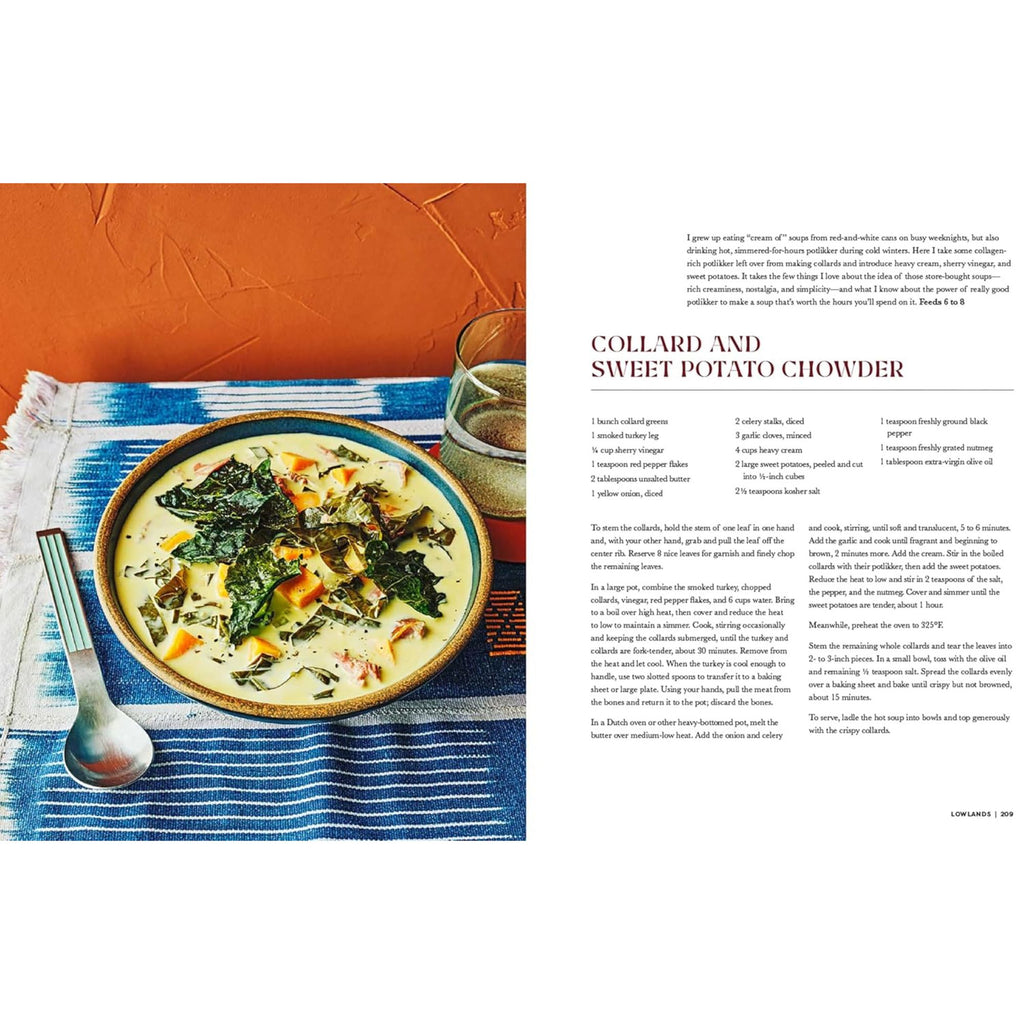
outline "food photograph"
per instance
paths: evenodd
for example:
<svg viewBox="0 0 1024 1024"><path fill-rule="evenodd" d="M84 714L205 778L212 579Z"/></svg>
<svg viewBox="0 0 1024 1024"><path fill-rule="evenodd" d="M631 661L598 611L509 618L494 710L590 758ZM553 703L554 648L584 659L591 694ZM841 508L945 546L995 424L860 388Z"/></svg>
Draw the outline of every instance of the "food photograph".
<svg viewBox="0 0 1024 1024"><path fill-rule="evenodd" d="M8 655L0 665L0 840L525 840L526 461L525 185L448 183L319 185L0 184L0 218L8 243L0 257L0 326L8 356L0 379L0 634Z"/></svg>

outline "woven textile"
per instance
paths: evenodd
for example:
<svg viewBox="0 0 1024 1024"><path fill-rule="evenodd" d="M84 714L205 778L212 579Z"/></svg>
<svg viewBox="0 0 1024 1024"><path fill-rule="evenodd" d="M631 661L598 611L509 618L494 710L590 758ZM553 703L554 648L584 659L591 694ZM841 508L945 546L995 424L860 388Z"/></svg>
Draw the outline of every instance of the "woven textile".
<svg viewBox="0 0 1024 1024"><path fill-rule="evenodd" d="M498 562L484 619L462 653L443 671L408 697L365 715L329 723L273 724L233 717L180 695L152 677L125 652L109 628L97 601L93 579L93 540L101 513L117 484L145 456L186 429L221 417L270 409L328 411L374 421L429 449L439 437L447 379L130 384L90 383L70 385L30 372L17 410L8 424L8 450L0 452L0 639L6 654L0 672L0 839L525 839L525 567ZM35 532L57 526L67 533L98 656L113 699L150 732L156 749L153 766L140 781L122 791L102 792L82 789L63 771L64 737L74 717L74 694L42 570Z"/></svg>

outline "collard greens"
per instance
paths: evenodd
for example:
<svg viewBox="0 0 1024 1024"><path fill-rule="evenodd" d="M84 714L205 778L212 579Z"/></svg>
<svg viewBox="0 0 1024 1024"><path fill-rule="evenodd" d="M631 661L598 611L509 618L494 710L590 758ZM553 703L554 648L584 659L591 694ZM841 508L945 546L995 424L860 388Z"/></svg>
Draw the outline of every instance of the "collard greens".
<svg viewBox="0 0 1024 1024"><path fill-rule="evenodd" d="M333 620L364 629L379 626L377 619L386 603L395 597L423 615L438 618L445 595L435 588L442 579L427 568L421 550L398 550L397 543L409 539L443 547L451 543L455 530L438 525L432 529L422 524L431 510L425 505L401 513L387 502L387 491L378 483L362 483L299 512L273 474L269 452L259 445L250 449L261 460L255 469L231 457L192 487L181 483L156 498L157 504L196 526L194 535L174 548L172 556L186 563L221 563L228 566L223 584L230 601L230 618L211 611L186 610L184 624L219 624L234 647L271 622L271 601L277 587L304 572L302 560L276 557L273 545L314 550L329 572L323 579L331 589L304 623L281 637L282 641L302 646ZM172 577L170 559L155 578L158 585L157 604L170 609L180 609L185 595L183 571ZM156 606L150 600L141 612L155 643L165 627ZM268 664L258 664L233 675L240 682L263 688L261 676ZM340 444L333 454L352 463L366 460Z"/></svg>
<svg viewBox="0 0 1024 1024"><path fill-rule="evenodd" d="M432 617L440 617L439 605L444 599L445 595L436 591L435 586L442 578L433 574L424 564L424 555L417 551L400 551L393 549L384 541L372 540L366 546L367 574L388 596L397 597L416 610Z"/></svg>
<svg viewBox="0 0 1024 1024"><path fill-rule="evenodd" d="M276 527L296 517L294 507L278 486L270 470L270 458L266 459L254 470L232 457L192 488L180 484L156 498L157 503L180 518L202 524L216 525L222 529L244 527L251 532L262 526Z"/></svg>
<svg viewBox="0 0 1024 1024"><path fill-rule="evenodd" d="M267 624L271 617L270 604L275 588L282 583L300 574L302 566L297 562L276 558L269 547L245 548L225 575L225 587L231 600L231 612L228 624L228 639L231 644L237 645L248 635Z"/></svg>

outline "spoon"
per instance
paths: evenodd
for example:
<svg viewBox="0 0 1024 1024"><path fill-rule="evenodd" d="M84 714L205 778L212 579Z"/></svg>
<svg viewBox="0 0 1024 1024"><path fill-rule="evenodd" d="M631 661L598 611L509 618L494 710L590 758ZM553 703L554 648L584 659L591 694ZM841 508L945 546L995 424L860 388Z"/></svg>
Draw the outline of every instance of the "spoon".
<svg viewBox="0 0 1024 1024"><path fill-rule="evenodd" d="M81 785L91 788L119 788L134 782L146 772L153 759L153 743L143 728L116 707L109 698L70 563L70 553L65 535L59 528L36 532L78 703L78 712L65 744L64 759L67 772Z"/></svg>

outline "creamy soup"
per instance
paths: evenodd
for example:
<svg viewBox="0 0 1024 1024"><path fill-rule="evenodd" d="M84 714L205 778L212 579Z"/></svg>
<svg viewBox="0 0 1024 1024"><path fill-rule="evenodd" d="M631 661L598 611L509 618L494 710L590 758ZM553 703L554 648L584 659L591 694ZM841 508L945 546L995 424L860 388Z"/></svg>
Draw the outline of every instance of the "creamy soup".
<svg viewBox="0 0 1024 1024"><path fill-rule="evenodd" d="M455 633L470 601L472 566L470 545L456 513L438 489L412 467L379 449L311 433L252 437L215 447L174 467L144 492L125 520L115 550L116 590L126 617L147 647L183 676L221 693L278 705L343 700L391 686L431 660Z"/></svg>

